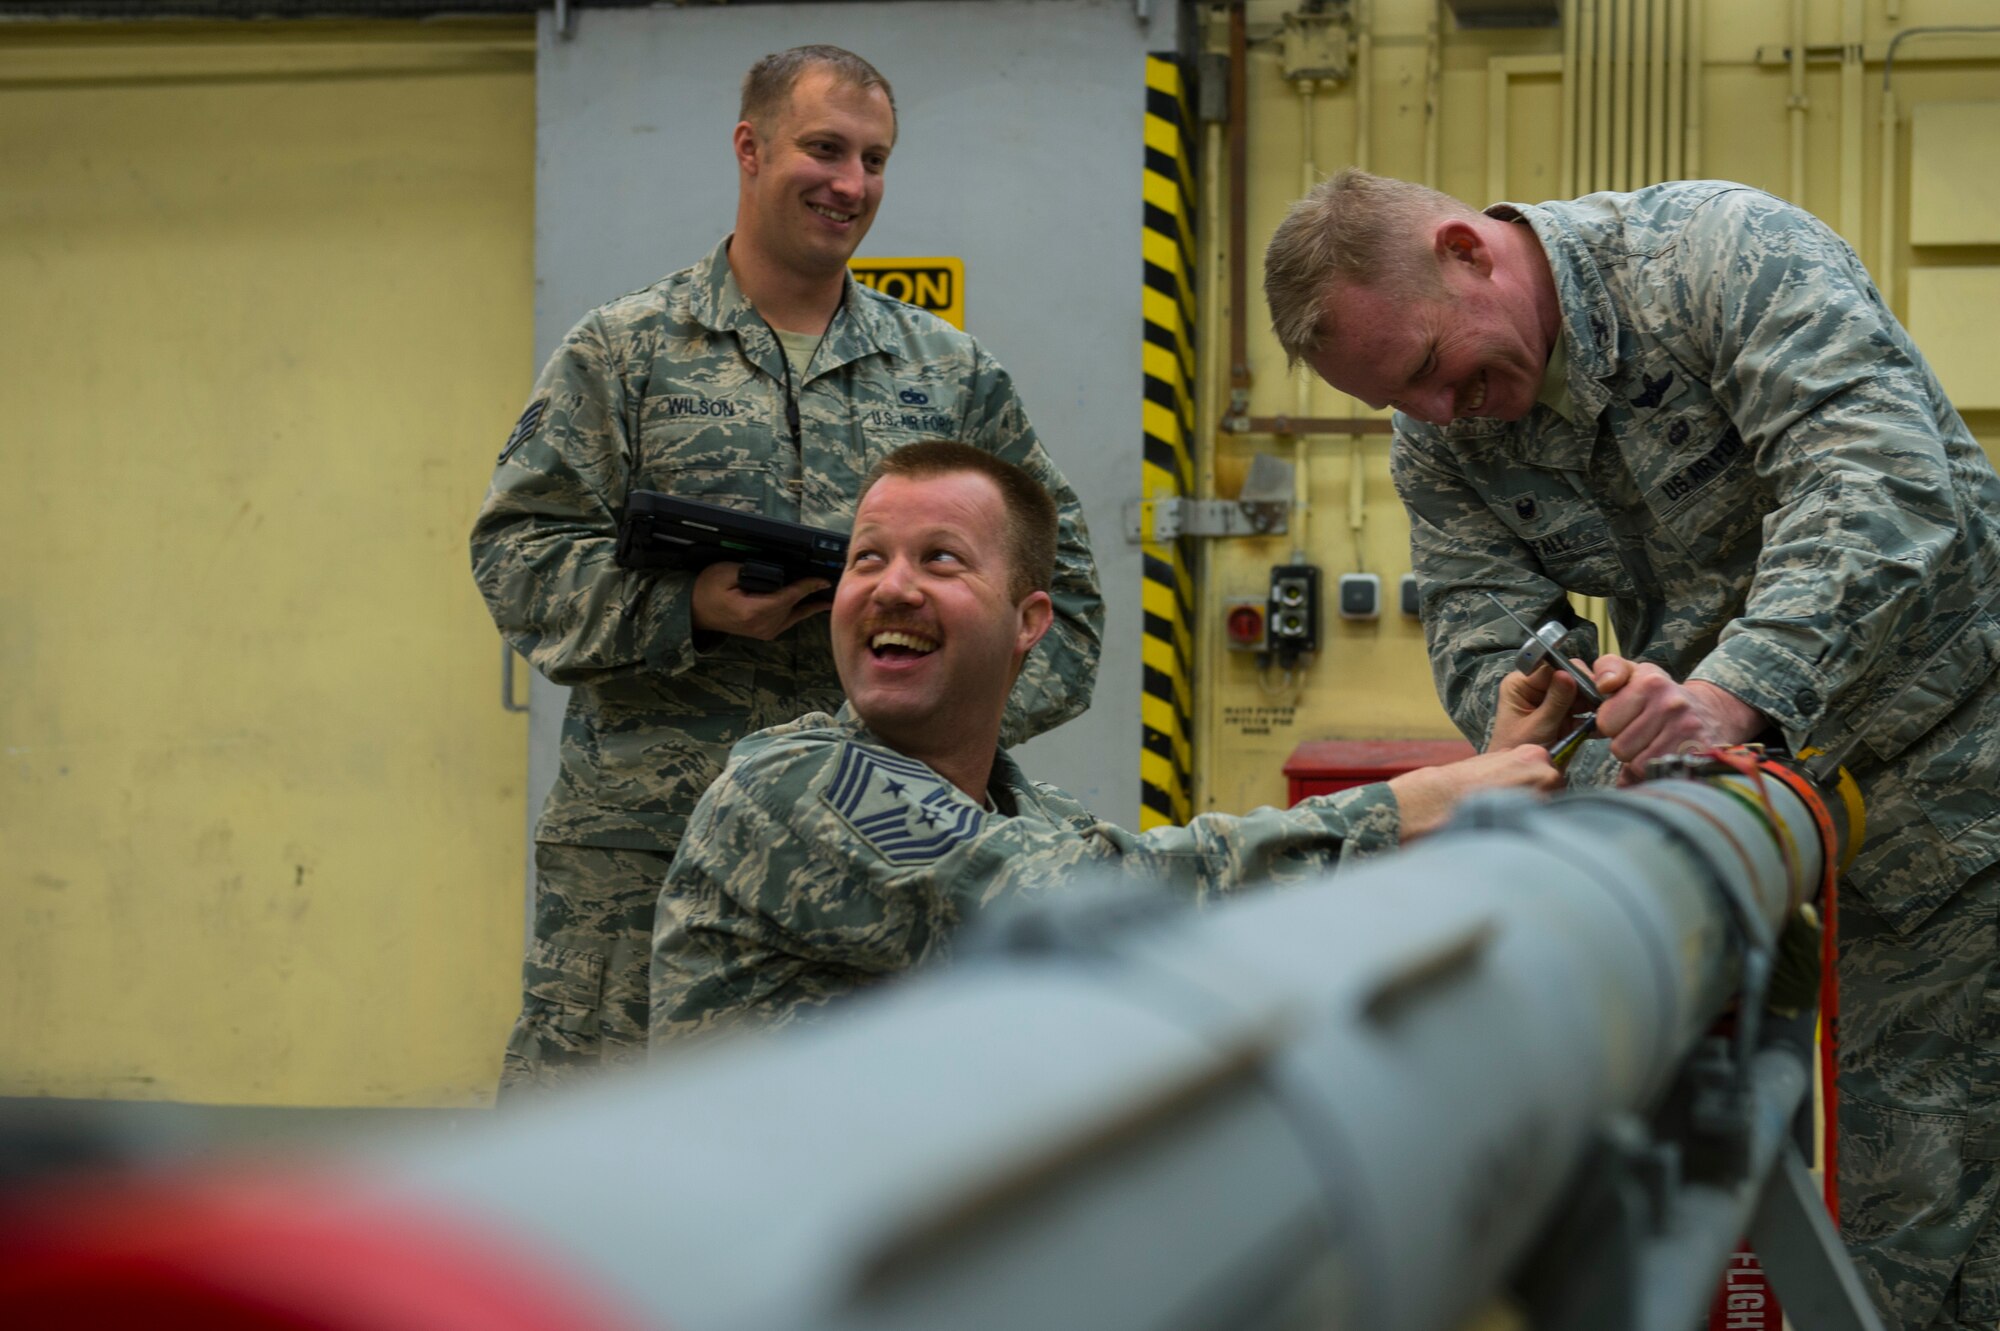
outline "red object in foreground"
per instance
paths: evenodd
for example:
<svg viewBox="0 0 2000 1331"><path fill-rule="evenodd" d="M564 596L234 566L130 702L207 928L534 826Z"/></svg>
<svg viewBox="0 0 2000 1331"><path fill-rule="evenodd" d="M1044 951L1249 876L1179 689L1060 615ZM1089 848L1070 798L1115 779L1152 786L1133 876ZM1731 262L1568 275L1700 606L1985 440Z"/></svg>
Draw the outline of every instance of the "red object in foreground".
<svg viewBox="0 0 2000 1331"><path fill-rule="evenodd" d="M558 1269L556 1260L515 1247L468 1218L423 1213L406 1203L371 1196L322 1176L202 1177L162 1174L63 1184L10 1197L0 1211L0 1306L10 1329L140 1327L157 1331L631 1331L640 1324L609 1308L581 1275Z"/></svg>
<svg viewBox="0 0 2000 1331"><path fill-rule="evenodd" d="M1731 1255L1710 1311L1708 1324L1710 1331L1781 1331L1783 1316L1778 1300L1769 1285L1757 1255L1745 1243Z"/></svg>
<svg viewBox="0 0 2000 1331"><path fill-rule="evenodd" d="M1301 742L1282 768L1289 784L1288 804L1295 804L1307 796L1333 793L1357 786L1385 780L1419 768L1453 762L1473 755L1475 751L1465 740L1333 740Z"/></svg>

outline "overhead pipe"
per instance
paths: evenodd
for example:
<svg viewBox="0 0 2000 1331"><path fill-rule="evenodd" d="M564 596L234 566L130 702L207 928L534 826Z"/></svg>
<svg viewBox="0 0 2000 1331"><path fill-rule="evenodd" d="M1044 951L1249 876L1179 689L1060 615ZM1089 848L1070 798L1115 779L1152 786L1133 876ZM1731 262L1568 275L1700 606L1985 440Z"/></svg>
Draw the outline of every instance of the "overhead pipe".
<svg viewBox="0 0 2000 1331"><path fill-rule="evenodd" d="M1687 35L1685 71L1686 103L1685 123L1686 127L1685 152L1682 174L1691 179L1701 176L1702 134L1703 51L1702 16L1705 0L1685 0L1687 17Z"/></svg>
<svg viewBox="0 0 2000 1331"><path fill-rule="evenodd" d="M1842 0L1840 76L1841 150L1839 228L1844 238L1859 252L1862 242L1863 208L1865 70L1863 44L1865 35L1863 0Z"/></svg>
<svg viewBox="0 0 2000 1331"><path fill-rule="evenodd" d="M1881 152L1877 255L1873 275L1885 306L1894 311L1896 295L1895 268L1898 228L1895 208L1898 147L1897 140L1898 120L1893 89L1888 82L1888 70L1886 64L1880 115Z"/></svg>
<svg viewBox="0 0 2000 1331"><path fill-rule="evenodd" d="M1897 49L1905 40L1919 36L1970 35L2000 32L2000 25L1910 27L1895 34L1888 43L1884 60L1881 119L1882 161L1879 206L1880 237L1874 276L1885 304L1893 310L1896 292L1894 268L1898 233L1895 214L1898 118L1892 84L1893 65Z"/></svg>
<svg viewBox="0 0 2000 1331"><path fill-rule="evenodd" d="M1806 167L1805 157L1808 102L1806 90L1806 0L1790 0L1790 92L1787 100L1789 152L1789 198L1796 206L1805 207Z"/></svg>
<svg viewBox="0 0 2000 1331"><path fill-rule="evenodd" d="M1209 312L1221 308L1224 285L1223 266L1215 261L1215 249L1221 230L1224 126L1212 119L1203 126L1204 148L1198 165L1201 217L1198 236L1207 253L1199 271L1203 289L1201 309ZM1216 498L1217 394L1222 385L1220 338L1199 335L1195 341L1200 370L1197 388L1196 498L1205 500ZM1198 614L1193 618L1201 681L1219 678L1222 652L1220 628L1214 615ZM1197 753L1217 753L1220 727L1219 707L1196 707ZM1211 775L1207 763L1193 763L1191 796L1196 810L1209 808L1212 802ZM1212 556L1202 542L1194 542L1200 586L1207 586Z"/></svg>
<svg viewBox="0 0 2000 1331"><path fill-rule="evenodd" d="M1354 164L1363 171L1370 170L1372 127L1373 43L1372 29L1373 0L1355 0L1353 11L1356 34L1356 52L1354 65L1355 131Z"/></svg>
<svg viewBox="0 0 2000 1331"><path fill-rule="evenodd" d="M1683 178L1687 173L1682 159L1685 95L1686 31L1688 0L1665 0L1667 8L1667 52L1665 78L1665 164L1663 178Z"/></svg>
<svg viewBox="0 0 2000 1331"><path fill-rule="evenodd" d="M1373 81L1373 0L1355 0L1356 48L1354 92L1356 106L1354 160L1359 168L1368 170L1371 159ZM1348 445L1348 523L1358 562L1362 557L1362 534L1365 522L1365 436L1392 434L1392 421L1351 415L1344 422ZM1434 157L1427 166L1427 171L1435 171ZM1435 153L1427 144L1427 157ZM1427 176L1426 182L1435 186L1435 181Z"/></svg>
<svg viewBox="0 0 2000 1331"><path fill-rule="evenodd" d="M1247 393L1252 381L1247 356L1247 94L1247 44L1245 0L1236 0L1229 6L1228 95L1228 239L1230 270L1230 355L1231 415L1247 409Z"/></svg>
<svg viewBox="0 0 2000 1331"><path fill-rule="evenodd" d="M1310 461L1308 436L1296 433L1293 437L1293 499L1290 531L1293 542L1293 564L1309 563L1308 538L1310 519ZM1297 80L1301 111L1301 157L1302 193L1309 193L1318 182L1314 145L1314 109L1317 80L1308 78ZM1313 373L1302 368L1293 370L1295 394L1296 419L1309 419L1311 415Z"/></svg>
<svg viewBox="0 0 2000 1331"><path fill-rule="evenodd" d="M1600 0L1596 26L1598 30L1595 54L1595 118L1592 128L1593 150L1589 188L1594 190L1611 188L1611 161L1609 128L1612 122L1613 68L1612 61L1616 35L1608 3Z"/></svg>
<svg viewBox="0 0 2000 1331"><path fill-rule="evenodd" d="M1611 159L1610 187L1621 191L1631 189L1631 147L1633 135L1633 72L1634 30L1633 0L1613 0L1613 60Z"/></svg>
<svg viewBox="0 0 2000 1331"><path fill-rule="evenodd" d="M1423 184L1434 189L1439 188L1441 70L1443 37L1442 33L1444 0L1433 0L1426 32L1425 106Z"/></svg>
<svg viewBox="0 0 2000 1331"><path fill-rule="evenodd" d="M1589 0L1565 0L1561 86L1561 119L1559 129L1559 190L1565 196L1573 196L1580 192L1576 186L1578 153L1577 114L1579 102L1579 41L1580 11L1587 7Z"/></svg>
<svg viewBox="0 0 2000 1331"><path fill-rule="evenodd" d="M1648 0L1649 36L1647 52L1646 104L1647 108L1643 183L1652 184L1671 177L1664 158L1665 108L1664 86L1667 63L1666 16L1669 0Z"/></svg>

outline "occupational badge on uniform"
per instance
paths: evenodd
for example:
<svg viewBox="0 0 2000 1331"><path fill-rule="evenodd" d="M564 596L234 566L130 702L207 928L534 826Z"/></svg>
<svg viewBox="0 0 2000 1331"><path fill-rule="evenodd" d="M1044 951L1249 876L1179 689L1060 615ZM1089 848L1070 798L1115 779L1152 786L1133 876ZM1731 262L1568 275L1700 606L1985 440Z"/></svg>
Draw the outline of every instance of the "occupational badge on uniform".
<svg viewBox="0 0 2000 1331"><path fill-rule="evenodd" d="M1666 402L1679 397L1687 385L1685 376L1676 372L1672 366L1664 367L1659 376L1648 374L1643 366L1639 368L1640 391L1630 397L1631 407L1641 411L1653 411Z"/></svg>
<svg viewBox="0 0 2000 1331"><path fill-rule="evenodd" d="M545 415L549 400L547 396L537 398L526 408L505 442L496 460L496 464L505 462L538 427Z"/></svg>
<svg viewBox="0 0 2000 1331"><path fill-rule="evenodd" d="M892 864L931 863L975 837L984 825L985 813L937 773L918 761L849 741L844 745L833 781L820 797L856 834Z"/></svg>
<svg viewBox="0 0 2000 1331"><path fill-rule="evenodd" d="M1643 391L1632 398L1633 405L1639 407L1653 407L1660 404L1667 388L1671 385L1675 376L1670 369L1662 376L1656 379L1642 375Z"/></svg>

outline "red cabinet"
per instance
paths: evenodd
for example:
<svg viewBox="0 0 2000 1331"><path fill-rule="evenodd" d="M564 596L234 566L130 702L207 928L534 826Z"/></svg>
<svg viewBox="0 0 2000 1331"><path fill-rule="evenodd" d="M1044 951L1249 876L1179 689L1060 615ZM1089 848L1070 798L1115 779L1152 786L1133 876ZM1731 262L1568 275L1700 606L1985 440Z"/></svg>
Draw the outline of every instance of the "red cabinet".
<svg viewBox="0 0 2000 1331"><path fill-rule="evenodd" d="M1461 739L1445 740L1343 740L1309 741L1299 744L1283 767L1289 786L1288 804L1295 804L1306 796L1330 793L1373 782L1385 780L1416 768L1455 761L1473 755L1473 746Z"/></svg>

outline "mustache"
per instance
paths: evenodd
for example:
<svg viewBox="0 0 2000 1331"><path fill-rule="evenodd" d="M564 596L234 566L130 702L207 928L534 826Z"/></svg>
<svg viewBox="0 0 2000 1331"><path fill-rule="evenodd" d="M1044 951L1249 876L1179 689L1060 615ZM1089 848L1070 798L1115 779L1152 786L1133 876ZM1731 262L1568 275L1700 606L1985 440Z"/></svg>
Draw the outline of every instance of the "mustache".
<svg viewBox="0 0 2000 1331"><path fill-rule="evenodd" d="M886 615L869 615L862 620L858 630L864 640L873 638L876 634L886 632L904 632L934 640L941 640L941 634L936 627L917 617Z"/></svg>

